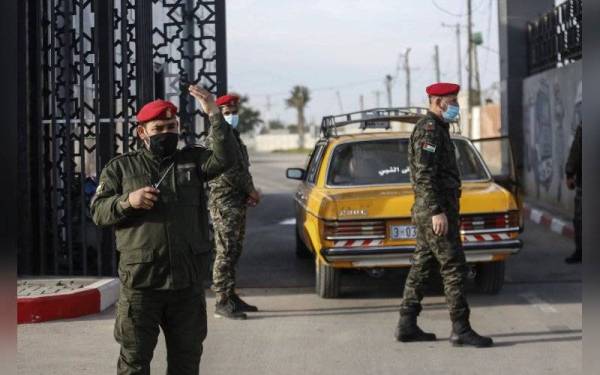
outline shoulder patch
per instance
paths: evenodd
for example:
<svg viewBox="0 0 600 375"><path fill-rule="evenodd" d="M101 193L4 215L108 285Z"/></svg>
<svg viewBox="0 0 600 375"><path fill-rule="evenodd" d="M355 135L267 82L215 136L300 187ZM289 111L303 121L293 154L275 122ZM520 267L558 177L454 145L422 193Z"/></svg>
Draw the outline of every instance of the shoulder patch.
<svg viewBox="0 0 600 375"><path fill-rule="evenodd" d="M435 153L436 149L436 146L432 144L427 142L423 142L422 145L422 149L431 153Z"/></svg>
<svg viewBox="0 0 600 375"><path fill-rule="evenodd" d="M430 121L425 124L424 129L428 131L434 131L435 129L435 124L432 122Z"/></svg>

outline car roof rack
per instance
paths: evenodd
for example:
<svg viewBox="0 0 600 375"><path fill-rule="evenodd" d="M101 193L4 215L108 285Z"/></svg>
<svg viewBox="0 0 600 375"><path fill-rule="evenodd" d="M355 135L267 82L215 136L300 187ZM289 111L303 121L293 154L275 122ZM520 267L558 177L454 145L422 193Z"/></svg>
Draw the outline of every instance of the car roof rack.
<svg viewBox="0 0 600 375"><path fill-rule="evenodd" d="M337 129L344 126L359 123L362 130L371 129L390 129L390 121L396 121L415 124L428 112L427 108L419 107L397 107L393 108L377 108L337 115L332 115L323 117L321 127L321 132L323 137L327 138L338 135Z"/></svg>

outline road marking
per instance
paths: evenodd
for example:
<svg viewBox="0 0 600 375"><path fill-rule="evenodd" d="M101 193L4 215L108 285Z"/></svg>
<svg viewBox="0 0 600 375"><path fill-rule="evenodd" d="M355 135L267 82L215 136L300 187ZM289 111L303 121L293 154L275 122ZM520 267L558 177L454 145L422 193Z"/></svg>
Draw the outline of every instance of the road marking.
<svg viewBox="0 0 600 375"><path fill-rule="evenodd" d="M530 218L532 221L539 224L541 222L542 212L536 209L531 209Z"/></svg>
<svg viewBox="0 0 600 375"><path fill-rule="evenodd" d="M558 311L547 302L535 294L533 293L522 293L524 294L520 294L520 296L527 300L533 307L537 308L543 312L548 313L557 313Z"/></svg>
<svg viewBox="0 0 600 375"><path fill-rule="evenodd" d="M284 220L283 219L280 223L279 221L279 225L295 225L296 223L296 219L294 218L289 218Z"/></svg>
<svg viewBox="0 0 600 375"><path fill-rule="evenodd" d="M561 234L562 234L563 228L565 227L565 223L563 221L556 218L553 218L551 224L551 230L556 233Z"/></svg>

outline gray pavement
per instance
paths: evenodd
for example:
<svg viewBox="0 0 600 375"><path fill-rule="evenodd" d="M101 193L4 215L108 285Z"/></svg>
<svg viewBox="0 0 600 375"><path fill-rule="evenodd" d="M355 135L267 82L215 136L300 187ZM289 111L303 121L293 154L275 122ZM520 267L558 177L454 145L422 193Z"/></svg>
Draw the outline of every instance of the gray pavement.
<svg viewBox="0 0 600 375"><path fill-rule="evenodd" d="M562 259L571 252L572 242L529 221L523 236L525 244L523 252L507 261L507 284L498 296L469 293L473 326L483 333L493 336L498 345L488 349L453 348L447 343L450 327L443 296L433 290L425 299L420 322L423 327L436 333L439 340L433 343L402 344L394 341L393 334L406 271L391 272L376 280L359 271L343 274L343 296L338 300L321 300L313 294L314 274L312 260L296 260L293 249L293 225L280 224L293 216L291 194L297 183L284 179L285 167L304 165L305 156L278 154L274 155L253 155L253 171L257 186L262 188L265 198L260 206L250 211L246 249L239 267L240 294L261 308L246 321L225 321L212 318L214 297L208 293L209 328L201 368L203 374L428 374L581 374L582 325L581 300L581 266L566 266ZM112 307L103 313L78 319L18 326L18 368L20 374L114 374L118 348L112 337L114 311ZM153 373L164 373L166 366L166 350L161 336L153 364Z"/></svg>

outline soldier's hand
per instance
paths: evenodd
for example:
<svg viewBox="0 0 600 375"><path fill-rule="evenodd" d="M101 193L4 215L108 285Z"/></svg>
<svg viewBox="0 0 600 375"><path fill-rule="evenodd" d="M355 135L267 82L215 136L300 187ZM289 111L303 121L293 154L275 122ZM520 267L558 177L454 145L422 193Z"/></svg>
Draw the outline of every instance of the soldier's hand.
<svg viewBox="0 0 600 375"><path fill-rule="evenodd" d="M139 189L130 193L129 192L128 200L132 207L136 209L140 209L151 210L158 198L159 190L151 186L147 186Z"/></svg>
<svg viewBox="0 0 600 375"><path fill-rule="evenodd" d="M432 216L432 220L433 230L436 235L440 236L444 236L447 234L448 228L448 223L447 218L445 213L443 213L436 215Z"/></svg>
<svg viewBox="0 0 600 375"><path fill-rule="evenodd" d="M574 177L567 177L566 182L566 184L569 190L571 190L575 189L576 186L575 179Z"/></svg>
<svg viewBox="0 0 600 375"><path fill-rule="evenodd" d="M207 114L215 114L219 113L219 109L215 102L213 95L207 90L201 87L194 85L189 85L189 91L190 95L194 97L199 103L202 108L202 111Z"/></svg>
<svg viewBox="0 0 600 375"><path fill-rule="evenodd" d="M260 194L256 189L249 194L248 200L249 202L252 206L256 206L259 202L260 204Z"/></svg>

